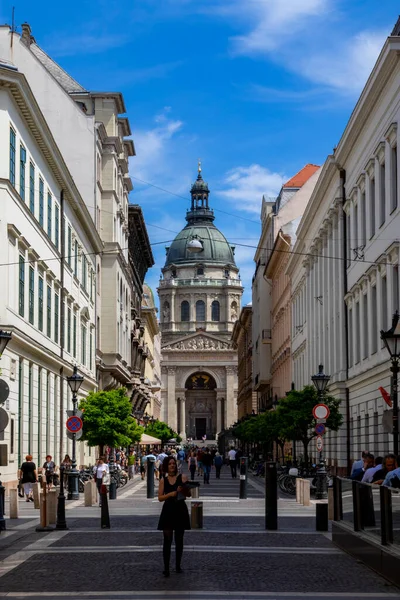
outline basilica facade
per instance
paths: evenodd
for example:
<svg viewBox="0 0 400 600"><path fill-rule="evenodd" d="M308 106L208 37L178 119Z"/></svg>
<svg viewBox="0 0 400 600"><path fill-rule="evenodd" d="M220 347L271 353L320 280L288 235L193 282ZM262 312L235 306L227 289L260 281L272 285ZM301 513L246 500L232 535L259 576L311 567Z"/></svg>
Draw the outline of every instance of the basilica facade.
<svg viewBox="0 0 400 600"><path fill-rule="evenodd" d="M232 425L237 420L237 353L231 342L232 330L240 312L243 290L235 260L234 249L214 224L214 212L209 207L209 188L202 176L200 165L197 179L191 189L191 206L186 215L187 224L166 250L166 259L159 285L161 342L162 400L163 419L185 439L200 440L205 436L207 440L215 439L220 431Z"/></svg>

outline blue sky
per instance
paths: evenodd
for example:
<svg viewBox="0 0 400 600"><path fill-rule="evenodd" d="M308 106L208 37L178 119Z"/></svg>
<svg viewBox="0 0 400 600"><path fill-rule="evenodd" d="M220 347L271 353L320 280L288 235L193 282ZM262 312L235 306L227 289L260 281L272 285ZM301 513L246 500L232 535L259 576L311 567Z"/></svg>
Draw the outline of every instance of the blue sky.
<svg viewBox="0 0 400 600"><path fill-rule="evenodd" d="M189 203L190 184L196 178L197 158L201 157L204 177L211 188L210 202L216 213L216 224L237 248L236 254L245 287L244 302L250 301L253 248L240 245L256 246L260 229L259 216L262 195L276 196L282 183L307 163L322 164L339 139L354 105L384 42L396 22L399 10L396 0L215 0L141 0L112 2L103 0L58 3L3 0L0 9L1 22L11 23L11 6L16 5L16 26L29 21L38 44L56 60L87 89L121 91L124 95L138 156L131 160L130 169L135 187L130 200L143 206L156 262L147 279L156 288L165 253L163 241L171 240L185 224L184 215ZM151 183L172 193L166 192L141 182Z"/></svg>

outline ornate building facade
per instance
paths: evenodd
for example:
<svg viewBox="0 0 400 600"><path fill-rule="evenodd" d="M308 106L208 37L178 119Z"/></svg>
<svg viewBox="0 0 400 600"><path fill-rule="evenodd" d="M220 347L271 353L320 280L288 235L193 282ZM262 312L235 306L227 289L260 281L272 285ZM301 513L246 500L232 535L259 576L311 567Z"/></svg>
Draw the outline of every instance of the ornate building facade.
<svg viewBox="0 0 400 600"><path fill-rule="evenodd" d="M162 397L163 419L184 438L200 439L205 436L213 440L221 430L233 424L237 417L237 353L231 342L232 331L240 312L241 298L243 290L234 256L234 249L213 223L215 214L209 207L209 186L203 179L199 165L198 177L191 189L191 207L186 216L187 224L167 249L167 255L158 290L160 303L162 342Z"/></svg>

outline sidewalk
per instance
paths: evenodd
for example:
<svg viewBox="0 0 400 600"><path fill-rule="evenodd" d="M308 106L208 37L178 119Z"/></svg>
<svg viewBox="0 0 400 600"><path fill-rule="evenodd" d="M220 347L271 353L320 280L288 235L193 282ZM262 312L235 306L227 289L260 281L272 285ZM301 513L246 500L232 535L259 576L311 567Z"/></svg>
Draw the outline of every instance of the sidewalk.
<svg viewBox="0 0 400 600"><path fill-rule="evenodd" d="M99 507L85 508L82 503L69 503L67 518L69 530L40 534L32 531L32 520L17 525L7 521L7 538L0 534L0 552L3 562L0 572L0 597L40 599L49 598L129 600L154 600L164 598L181 600L243 599L296 600L300 598L318 600L400 598L400 591L332 545L329 534L315 533L315 507L298 506L292 498L279 499L279 530L275 532L264 531L264 514L263 481L249 479L248 500L239 500L239 479L232 480L226 468L220 480L211 479L211 485L200 488L200 498L204 506L204 529L186 532L182 575L174 572L174 553L171 559L171 578L165 579L162 575L162 533L156 530L161 506L157 499L146 499L146 484L138 480L122 490L116 501L110 501L111 530L101 530ZM34 511L27 505L28 519Z"/></svg>

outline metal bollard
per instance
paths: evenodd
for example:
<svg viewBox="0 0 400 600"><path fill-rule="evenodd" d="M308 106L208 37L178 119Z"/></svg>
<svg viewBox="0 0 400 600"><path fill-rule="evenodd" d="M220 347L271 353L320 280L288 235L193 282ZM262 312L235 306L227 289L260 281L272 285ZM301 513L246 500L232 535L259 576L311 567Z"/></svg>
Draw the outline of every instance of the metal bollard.
<svg viewBox="0 0 400 600"><path fill-rule="evenodd" d="M114 472L115 474L114 466L110 466L110 474L109 495L109 500L113 500L117 498L117 489L116 482L114 478Z"/></svg>
<svg viewBox="0 0 400 600"><path fill-rule="evenodd" d="M154 498L154 467L155 459L151 457L147 458L147 498L150 499Z"/></svg>
<svg viewBox="0 0 400 600"><path fill-rule="evenodd" d="M191 503L191 528L194 529L202 529L203 527L203 502L193 501Z"/></svg>
<svg viewBox="0 0 400 600"><path fill-rule="evenodd" d="M107 493L107 489L106 485L102 484L101 487L100 491L101 505L101 528L110 528L110 521L108 503Z"/></svg>
<svg viewBox="0 0 400 600"><path fill-rule="evenodd" d="M278 530L278 512L277 501L278 497L277 492L277 474L276 463L272 461L265 462L265 529L272 530Z"/></svg>
<svg viewBox="0 0 400 600"><path fill-rule="evenodd" d="M0 531L6 530L6 522L4 517L5 503L5 488L0 480Z"/></svg>
<svg viewBox="0 0 400 600"><path fill-rule="evenodd" d="M198 499L199 497L199 493L200 487L196 487L191 489L191 498L194 499Z"/></svg>
<svg viewBox="0 0 400 600"><path fill-rule="evenodd" d="M241 457L240 460L240 481L239 498L242 499L247 499L247 472L248 458L246 457Z"/></svg>
<svg viewBox="0 0 400 600"><path fill-rule="evenodd" d="M10 489L10 519L18 519L18 489Z"/></svg>

